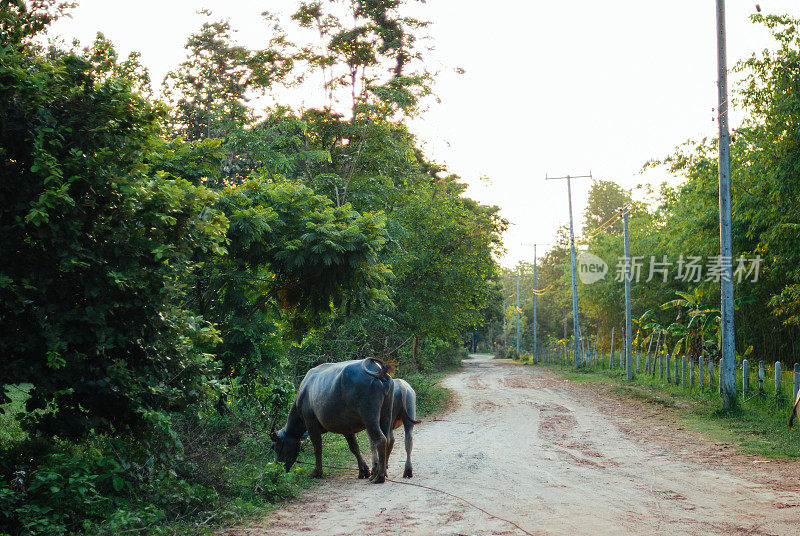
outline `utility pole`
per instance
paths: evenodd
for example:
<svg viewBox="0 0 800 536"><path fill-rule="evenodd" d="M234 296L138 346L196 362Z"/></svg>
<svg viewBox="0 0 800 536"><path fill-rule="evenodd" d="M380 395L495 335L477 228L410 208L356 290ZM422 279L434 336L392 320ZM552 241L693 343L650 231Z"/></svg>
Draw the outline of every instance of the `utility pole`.
<svg viewBox="0 0 800 536"><path fill-rule="evenodd" d="M520 350L520 335L519 300L520 278L520 273L518 268L516 279L516 348L517 358L519 358Z"/></svg>
<svg viewBox="0 0 800 536"><path fill-rule="evenodd" d="M572 176L568 175L561 177L548 177L546 174L546 180L553 180L566 179L568 188L568 197L570 230L571 266L572 290L573 326L575 361L576 367L581 367L580 356L579 339L580 333L578 319L577 286L576 279L576 259L574 235L572 210L571 195L571 179L576 178L592 178L591 171L588 175Z"/></svg>
<svg viewBox="0 0 800 536"><path fill-rule="evenodd" d="M537 283L537 257L536 244L534 244L534 259L533 282L533 354L533 363L537 363L537 290L538 292Z"/></svg>
<svg viewBox="0 0 800 536"><path fill-rule="evenodd" d="M628 381L633 381L631 321L631 297L630 292L631 274L628 228L628 206L622 208L624 235L624 255L625 259L624 264L625 306L626 362L626 376Z"/></svg>
<svg viewBox="0 0 800 536"><path fill-rule="evenodd" d="M538 295L537 272L537 245L548 245L543 243L523 243L522 245L527 246L532 245L534 249L533 284L533 361L535 364L538 360L538 348L537 325L537 301Z"/></svg>
<svg viewBox="0 0 800 536"><path fill-rule="evenodd" d="M725 0L717 0L718 85L719 163L720 248L721 280L721 310L722 352L723 364L721 372L721 382L723 389L723 406L726 410L734 408L737 404L735 375L734 303L732 273L732 257L731 188L729 142L726 46L725 11Z"/></svg>

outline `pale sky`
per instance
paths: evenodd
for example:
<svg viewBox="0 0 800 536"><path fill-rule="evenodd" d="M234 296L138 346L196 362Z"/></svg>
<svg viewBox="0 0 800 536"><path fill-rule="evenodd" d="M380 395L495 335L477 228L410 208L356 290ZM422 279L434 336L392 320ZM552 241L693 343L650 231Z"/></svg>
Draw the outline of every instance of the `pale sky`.
<svg viewBox="0 0 800 536"><path fill-rule="evenodd" d="M615 181L626 187L672 179L658 170L639 175L642 165L651 158L665 156L685 140L714 136L718 125L712 121L716 104L716 2L712 0L621 0L483 1L429 0L412 8L415 15L432 22L429 32L435 51L428 56L432 69L441 69L435 90L442 103L431 103L426 115L410 124L428 155L459 175L470 185L467 194L483 203L499 205L512 225L505 237L505 266L532 259L532 248L522 243L551 243L557 227L568 221L565 181L545 181L545 175L592 174L597 178ZM156 83L185 58L184 44L188 35L198 29L205 18L195 12L206 7L218 18L229 18L241 44L257 48L263 41L265 27L259 15L264 10L289 12L298 3L293 0L137 0L80 0L72 18L57 22L51 33L90 44L98 30L114 42L122 56L137 49ZM756 12L755 1L727 0L728 67L771 44L766 30L749 22L749 15ZM762 14L787 13L800 17L798 0L760 0ZM573 182L573 211L579 227L590 183L581 178ZM467 73L458 76L452 67L463 67Z"/></svg>

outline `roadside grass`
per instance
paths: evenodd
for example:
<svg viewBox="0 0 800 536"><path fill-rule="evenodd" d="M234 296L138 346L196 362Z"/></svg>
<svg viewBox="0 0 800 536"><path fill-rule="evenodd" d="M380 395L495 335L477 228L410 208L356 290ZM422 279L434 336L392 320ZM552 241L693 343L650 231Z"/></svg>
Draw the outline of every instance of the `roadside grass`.
<svg viewBox="0 0 800 536"><path fill-rule="evenodd" d="M598 382L611 386L610 393L660 406L671 412L683 426L701 433L716 441L731 443L742 452L766 458L800 458L800 429L789 430L787 423L791 404L788 394L769 392L762 396L755 395L750 391L737 409L731 412L723 411L720 396L716 387L712 389L687 386L685 390L656 376L641 374L637 375L631 384L627 381L623 370L586 366L579 370L551 364L539 364L576 383Z"/></svg>
<svg viewBox="0 0 800 536"><path fill-rule="evenodd" d="M452 367L443 371L430 374L424 374L419 372L405 375L404 378L412 386L416 393L417 399L417 419L423 418L429 415L442 411L450 402L452 398L452 393L440 384L446 376L460 367Z"/></svg>

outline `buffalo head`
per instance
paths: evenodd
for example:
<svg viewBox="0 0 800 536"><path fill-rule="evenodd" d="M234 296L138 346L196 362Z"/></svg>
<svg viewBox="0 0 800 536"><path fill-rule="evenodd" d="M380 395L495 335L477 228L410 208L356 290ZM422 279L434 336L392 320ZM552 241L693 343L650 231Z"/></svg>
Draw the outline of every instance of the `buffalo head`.
<svg viewBox="0 0 800 536"><path fill-rule="evenodd" d="M300 440L296 438L287 435L283 429L277 432L272 431L270 435L272 442L272 448L276 455L276 462L283 463L287 473L291 468L297 459L300 449Z"/></svg>

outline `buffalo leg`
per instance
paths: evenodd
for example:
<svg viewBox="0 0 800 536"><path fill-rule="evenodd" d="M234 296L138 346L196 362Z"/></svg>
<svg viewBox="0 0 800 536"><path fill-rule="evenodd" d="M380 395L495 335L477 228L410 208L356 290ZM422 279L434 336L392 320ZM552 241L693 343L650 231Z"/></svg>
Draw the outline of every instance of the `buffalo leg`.
<svg viewBox="0 0 800 536"><path fill-rule="evenodd" d="M385 477L389 475L387 474L389 458L395 442L393 430L390 427L388 436L386 442L386 453L383 473ZM378 470L378 465L380 461L380 457L378 453L378 448L376 442L371 441L370 443L372 458L372 468L371 473L374 477Z"/></svg>
<svg viewBox="0 0 800 536"><path fill-rule="evenodd" d="M389 447L390 439L392 436L392 425L393 423L392 416L393 393L391 389L384 401L379 415L379 428L376 435L378 440L374 442L374 446L377 450L378 471L377 475L373 474L371 481L374 483L383 483L387 477Z"/></svg>
<svg viewBox="0 0 800 536"><path fill-rule="evenodd" d="M322 449L321 432L319 428L315 427L310 427L308 431L310 439L314 448L315 460L315 469L308 475L313 478L319 478L323 476L322 463Z"/></svg>
<svg viewBox="0 0 800 536"><path fill-rule="evenodd" d="M407 458L403 475L403 478L411 478L413 475L411 460L411 454L413 446L413 440L412 436L413 424L412 422L404 422L405 438L405 447Z"/></svg>
<svg viewBox="0 0 800 536"><path fill-rule="evenodd" d="M369 436L374 458L374 469L370 481L374 483L381 483L385 482L386 474L386 453L388 442L387 438L381 429L379 423L374 423L366 429Z"/></svg>
<svg viewBox="0 0 800 536"><path fill-rule="evenodd" d="M388 440L387 453L387 467L388 469L388 464L395 442L394 431L390 428Z"/></svg>
<svg viewBox="0 0 800 536"><path fill-rule="evenodd" d="M376 475L378 468L378 457L376 444L370 439L370 447L372 459L372 464L371 475Z"/></svg>
<svg viewBox="0 0 800 536"><path fill-rule="evenodd" d="M361 455L358 443L354 434L344 434L344 436L352 453L355 455L359 470L359 474L358 478L361 479L366 478L370 476L370 472L369 468Z"/></svg>

